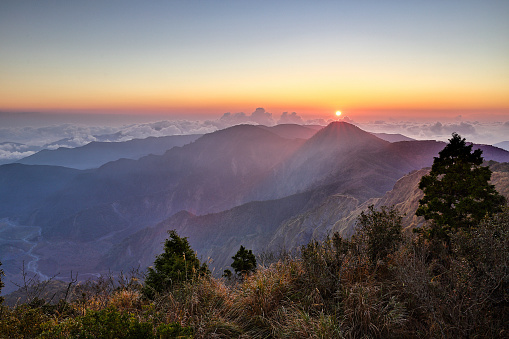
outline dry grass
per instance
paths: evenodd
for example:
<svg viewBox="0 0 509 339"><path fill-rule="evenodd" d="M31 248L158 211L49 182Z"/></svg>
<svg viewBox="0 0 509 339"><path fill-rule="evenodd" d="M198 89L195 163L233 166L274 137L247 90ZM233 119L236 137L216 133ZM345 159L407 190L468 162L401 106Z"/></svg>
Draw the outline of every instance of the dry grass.
<svg viewBox="0 0 509 339"><path fill-rule="evenodd" d="M373 263L362 250L362 244L344 241L336 236L320 242L313 242L302 248L300 257L286 256L235 282L228 281L223 278L201 277L157 296L151 301L142 298L140 283L113 284L108 278L76 288L77 298L70 306L80 314L112 307L135 318L141 323L152 323L155 330L159 325L176 323L185 328L192 328L195 338L428 338L507 337L509 329L509 214L498 219L484 222L476 231L475 235L460 235L453 239L454 248L442 251L437 250L437 244L407 241L385 258ZM24 316L36 319L50 319L47 326L56 326L74 315L51 315L40 317L26 311Z"/></svg>

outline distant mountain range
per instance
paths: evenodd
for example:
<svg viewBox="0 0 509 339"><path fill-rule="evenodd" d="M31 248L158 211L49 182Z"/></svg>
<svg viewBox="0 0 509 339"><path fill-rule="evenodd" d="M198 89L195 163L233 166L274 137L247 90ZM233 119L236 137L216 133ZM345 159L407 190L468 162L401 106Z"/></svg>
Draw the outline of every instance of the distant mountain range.
<svg viewBox="0 0 509 339"><path fill-rule="evenodd" d="M93 169L80 170L56 166L13 164L0 166L0 257L8 274L15 278L24 259L32 271L42 276L77 271L84 276L115 270L125 270L138 265L143 269L153 262L169 229L176 229L178 233L189 238L190 243L202 258L212 258L212 268L220 271L230 263L231 257L242 244L257 253L281 248L292 249L335 230L350 236L357 215L369 204L394 203L411 212L420 191L414 187L423 168L430 165L446 143L434 141L387 141L346 122L333 122L326 127L293 125L263 126L240 125L201 136L168 138L168 149L162 154L145 156L139 159L119 159ZM481 148L486 161L509 162L509 152L484 144ZM74 152L84 152L92 161L96 153L99 160L109 144L97 143ZM503 169L493 174L502 184L506 178ZM78 161L66 159L65 153L60 152L59 163ZM408 224L416 225L418 221L411 219ZM172 142L182 143L176 146Z"/></svg>
<svg viewBox="0 0 509 339"><path fill-rule="evenodd" d="M494 146L498 147L507 151L509 151L509 141L502 141L504 142L500 142L493 145Z"/></svg>
<svg viewBox="0 0 509 339"><path fill-rule="evenodd" d="M411 141L416 140L400 134L380 133L371 133L381 139L391 142L407 141Z"/></svg>
<svg viewBox="0 0 509 339"><path fill-rule="evenodd" d="M132 159L137 159L150 154L160 155L173 147L180 146L190 143L197 139L202 135L175 135L177 136L155 137L151 137L144 139L135 139L123 142L92 142L84 146L73 148L60 147L60 148L53 150L44 149L32 155L16 161L16 163L31 165L44 165L61 166L79 169L87 169L96 168L108 162L123 158Z"/></svg>

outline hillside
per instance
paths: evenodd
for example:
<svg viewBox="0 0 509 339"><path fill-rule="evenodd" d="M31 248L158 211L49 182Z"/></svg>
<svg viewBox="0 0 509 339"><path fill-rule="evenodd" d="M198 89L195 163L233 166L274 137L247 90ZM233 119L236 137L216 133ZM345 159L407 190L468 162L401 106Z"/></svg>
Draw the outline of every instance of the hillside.
<svg viewBox="0 0 509 339"><path fill-rule="evenodd" d="M167 236L167 231L174 229L180 234L189 238L190 243L204 261L210 259L209 265L218 272L222 272L229 264L233 255L241 244L259 253L269 251L277 252L282 249L291 250L308 243L313 239L320 240L334 232L338 232L348 239L354 232L357 218L371 204L378 210L383 206L394 206L403 216L403 225L405 229L421 226L425 219L414 214L423 195L418 186L421 177L429 172L429 169L421 169L404 176L396 182L393 188L381 197L370 199L363 203L351 196L340 194L330 194L334 188L322 189L277 200L249 203L221 213L198 216L183 211L155 226L144 229L115 246L101 261L98 267L109 267L115 269L125 269L134 261L142 267L150 265L156 255L162 251L162 245ZM492 182L498 191L509 199L509 163L502 164L491 162L492 172Z"/></svg>

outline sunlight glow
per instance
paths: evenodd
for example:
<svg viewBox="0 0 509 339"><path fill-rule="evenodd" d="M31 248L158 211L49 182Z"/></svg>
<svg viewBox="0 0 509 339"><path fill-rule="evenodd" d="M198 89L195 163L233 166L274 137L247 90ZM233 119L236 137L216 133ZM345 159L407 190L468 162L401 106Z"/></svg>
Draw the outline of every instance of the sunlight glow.
<svg viewBox="0 0 509 339"><path fill-rule="evenodd" d="M337 115L339 117L342 113L340 112L342 111L336 111L335 115L336 113L336 117Z"/></svg>

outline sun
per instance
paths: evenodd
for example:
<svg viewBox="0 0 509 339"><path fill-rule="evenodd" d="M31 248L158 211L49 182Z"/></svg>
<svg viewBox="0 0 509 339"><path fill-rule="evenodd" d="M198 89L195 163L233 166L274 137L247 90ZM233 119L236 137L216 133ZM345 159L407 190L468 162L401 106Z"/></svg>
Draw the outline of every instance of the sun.
<svg viewBox="0 0 509 339"><path fill-rule="evenodd" d="M337 115L339 117L342 113L340 112L342 111L336 111L335 115L336 113L336 117Z"/></svg>

